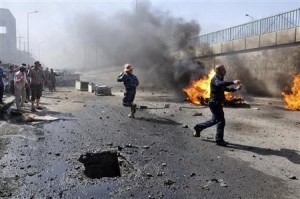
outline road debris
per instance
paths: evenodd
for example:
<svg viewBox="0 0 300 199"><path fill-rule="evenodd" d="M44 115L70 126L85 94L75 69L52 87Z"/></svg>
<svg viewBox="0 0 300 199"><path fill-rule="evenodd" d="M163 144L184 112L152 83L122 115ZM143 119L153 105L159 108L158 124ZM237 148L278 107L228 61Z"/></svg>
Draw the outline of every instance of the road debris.
<svg viewBox="0 0 300 199"><path fill-rule="evenodd" d="M177 183L169 179L165 179L164 181L164 185L171 185L175 183Z"/></svg>
<svg viewBox="0 0 300 199"><path fill-rule="evenodd" d="M46 116L48 115L44 116L37 115L35 114L28 113L24 114L24 120L27 122L42 121L49 121L64 120L76 120L76 118L61 118L50 116Z"/></svg>
<svg viewBox="0 0 300 199"><path fill-rule="evenodd" d="M200 116L204 115L200 112L197 112L192 115L193 116Z"/></svg>
<svg viewBox="0 0 300 199"><path fill-rule="evenodd" d="M297 180L297 178L294 174L290 173L286 173L286 175L289 179L296 180Z"/></svg>

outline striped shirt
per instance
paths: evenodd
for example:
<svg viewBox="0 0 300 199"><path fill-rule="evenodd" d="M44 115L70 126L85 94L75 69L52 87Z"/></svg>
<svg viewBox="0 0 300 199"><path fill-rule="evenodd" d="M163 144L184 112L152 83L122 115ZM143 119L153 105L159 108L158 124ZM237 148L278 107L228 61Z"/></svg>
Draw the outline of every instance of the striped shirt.
<svg viewBox="0 0 300 199"><path fill-rule="evenodd" d="M30 69L31 84L36 85L42 84L43 83L44 75L43 71L39 69L37 70L33 68L34 69Z"/></svg>

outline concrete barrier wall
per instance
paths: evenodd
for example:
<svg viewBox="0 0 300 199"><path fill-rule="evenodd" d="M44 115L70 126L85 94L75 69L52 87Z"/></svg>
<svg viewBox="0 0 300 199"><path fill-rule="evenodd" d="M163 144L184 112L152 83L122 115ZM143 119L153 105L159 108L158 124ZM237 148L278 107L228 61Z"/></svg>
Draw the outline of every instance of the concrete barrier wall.
<svg viewBox="0 0 300 199"><path fill-rule="evenodd" d="M260 47L264 47L277 45L276 44L277 40L276 35L277 37L277 33L275 32L271 33L269 33L261 35L260 38Z"/></svg>
<svg viewBox="0 0 300 199"><path fill-rule="evenodd" d="M280 97L282 92L286 86L291 86L293 75L300 73L300 45L282 45L296 42L300 42L300 27L277 32L265 34L258 36L250 37L243 39L220 43L211 45L205 49L196 49L196 52L202 52L196 55L196 59L204 64L208 70L216 64L222 63L227 66L228 74L227 78L241 78L246 86L246 90L249 94L256 95L276 96ZM263 47L270 47L274 46L276 47L266 49ZM246 51L252 49L252 51Z"/></svg>
<svg viewBox="0 0 300 199"><path fill-rule="evenodd" d="M222 53L226 53L234 51L233 46L233 42L231 41L227 42L223 42L222 45Z"/></svg>
<svg viewBox="0 0 300 199"><path fill-rule="evenodd" d="M252 36L254 37L250 37L246 38L246 45L245 49L249 49L258 48L260 47L260 36Z"/></svg>
<svg viewBox="0 0 300 199"><path fill-rule="evenodd" d="M208 47L204 50L200 48L196 48L196 56L202 56L214 54L219 54L246 50L255 49L263 47L267 47L297 42L300 42L300 27L298 28L292 28L290 29L277 32L270 33L264 34L257 36L249 37L237 40L230 41L221 43L213 44L209 45L210 50L208 51Z"/></svg>
<svg viewBox="0 0 300 199"><path fill-rule="evenodd" d="M285 86L291 86L293 74L300 73L300 46L284 46L286 47L275 48L264 50L260 50L249 52L238 53L229 55L221 55L203 59L196 59L205 65L207 71L216 64L220 64L221 63L225 65L227 70L227 74L226 79L241 79L244 86L244 91L242 92L255 96L272 96L281 97L281 92L284 90Z"/></svg>
<svg viewBox="0 0 300 199"><path fill-rule="evenodd" d="M246 46L245 39L240 39L238 40L233 40L233 47L234 51L236 51L245 50L246 48Z"/></svg>
<svg viewBox="0 0 300 199"><path fill-rule="evenodd" d="M300 40L300 27L296 28L296 41L299 42Z"/></svg>
<svg viewBox="0 0 300 199"><path fill-rule="evenodd" d="M217 54L223 53L222 52L222 44L220 43L216 44L212 44L211 47L212 53Z"/></svg>
<svg viewBox="0 0 300 199"><path fill-rule="evenodd" d="M278 45L283 44L291 43L295 42L296 38L296 29L294 28L292 28L290 29L277 32L277 43Z"/></svg>

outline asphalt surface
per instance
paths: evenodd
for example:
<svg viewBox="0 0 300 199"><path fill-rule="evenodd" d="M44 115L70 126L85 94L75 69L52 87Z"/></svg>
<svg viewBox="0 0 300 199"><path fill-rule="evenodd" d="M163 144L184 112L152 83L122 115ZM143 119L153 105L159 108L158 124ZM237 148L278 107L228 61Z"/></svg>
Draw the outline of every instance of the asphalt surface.
<svg viewBox="0 0 300 199"><path fill-rule="evenodd" d="M47 93L42 100L45 114L60 118L60 120L48 122L7 124L1 121L1 131L5 128L5 133L2 133L0 145L3 152L0 162L0 187L0 197L7 198L166 198L295 198L291 194L288 186L282 179L267 175L253 168L245 161L229 157L227 153L236 150L233 148L216 146L212 137L193 138L188 123L189 118L185 118L183 106L190 110L196 107L169 99L169 94L164 93L156 95L150 91L144 92L145 98L140 97L139 105L147 105L149 109L139 109L134 119L127 117L129 109L122 106L120 92L113 96L96 96L90 93L71 90L70 92ZM99 152L108 150L116 150L129 164L121 166L122 176L110 178L92 179L84 175L84 165L78 161L80 155L90 152ZM58 110L50 109L58 104L63 107ZM163 108L166 103L170 104L170 108Z"/></svg>

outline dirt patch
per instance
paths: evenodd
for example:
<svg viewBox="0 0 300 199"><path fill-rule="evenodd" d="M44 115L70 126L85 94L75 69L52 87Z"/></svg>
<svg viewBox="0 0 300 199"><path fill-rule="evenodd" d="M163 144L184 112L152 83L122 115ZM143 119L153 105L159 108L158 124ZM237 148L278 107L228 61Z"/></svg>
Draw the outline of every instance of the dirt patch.
<svg viewBox="0 0 300 199"><path fill-rule="evenodd" d="M6 147L9 143L10 142L6 139L0 139L0 158L1 160L4 155L6 150Z"/></svg>
<svg viewBox="0 0 300 199"><path fill-rule="evenodd" d="M19 133L20 127L16 125L9 124L5 122L1 123L0 124L0 130L1 128L0 136L7 135L14 135Z"/></svg>

